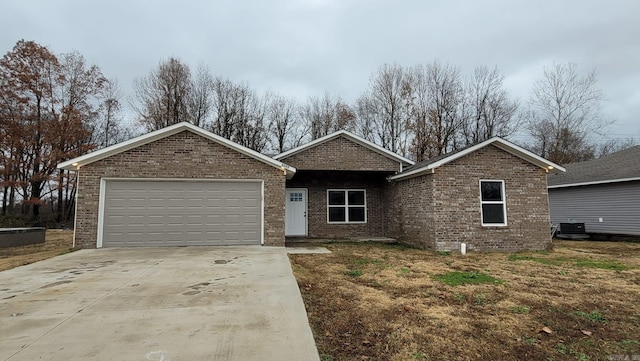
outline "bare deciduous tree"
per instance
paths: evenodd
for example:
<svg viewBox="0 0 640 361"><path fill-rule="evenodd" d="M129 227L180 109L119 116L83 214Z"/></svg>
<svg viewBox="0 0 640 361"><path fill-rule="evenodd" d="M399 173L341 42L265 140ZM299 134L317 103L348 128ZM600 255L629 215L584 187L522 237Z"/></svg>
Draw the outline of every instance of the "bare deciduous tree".
<svg viewBox="0 0 640 361"><path fill-rule="evenodd" d="M278 153L283 152L300 145L305 136L306 132L300 118L299 107L295 99L271 93L267 95L267 114L272 150Z"/></svg>
<svg viewBox="0 0 640 361"><path fill-rule="evenodd" d="M411 81L413 92L411 111L410 127L414 133L412 147L414 156L418 160L440 155L458 148L462 146L456 142L463 123L462 107L464 98L464 90L458 69L448 64L443 65L437 60L426 66L418 66L411 70Z"/></svg>
<svg viewBox="0 0 640 361"><path fill-rule="evenodd" d="M518 107L518 102L511 99L508 93L503 87L504 76L495 68L491 70L485 66L475 68L473 76L469 80L466 87L464 121L462 129L463 146L478 143L496 136L505 138L511 135L517 130L519 124L516 114Z"/></svg>
<svg viewBox="0 0 640 361"><path fill-rule="evenodd" d="M353 111L340 97L334 96L326 92L320 97L310 97L304 105L302 105L300 112L302 120L306 123L309 129L311 140L316 139L324 136L339 130L350 130L355 119L355 115Z"/></svg>
<svg viewBox="0 0 640 361"><path fill-rule="evenodd" d="M551 67L544 69L543 77L535 82L529 104L529 115L528 129L533 139L532 147L539 155L557 163L562 164L591 159L595 154L595 143L589 138L611 123L600 115L600 103L603 99L603 93L597 86L597 76L593 71L584 76L579 75L575 62L567 64L555 64Z"/></svg>
<svg viewBox="0 0 640 361"><path fill-rule="evenodd" d="M189 67L178 59L172 57L165 61L161 61L156 69L151 71L148 75L134 81L134 99L131 106L136 110L143 126L149 131L160 129L184 121L192 121L189 110L189 99L192 92L192 81Z"/></svg>
<svg viewBox="0 0 640 361"><path fill-rule="evenodd" d="M58 114L52 107L52 115L57 118L57 122L52 122L52 126L49 131L52 143L51 154L57 161L72 158L80 155L87 151L96 147L93 141L93 126L98 116L98 109L97 102L107 82L99 68L95 65L88 66L84 57L78 51L61 55L61 84L59 92L59 99L61 103L61 108ZM75 190L75 179L63 170L58 170L57 181L49 186L57 191L56 204L56 222L62 221L64 214L71 215L74 203L71 189Z"/></svg>
<svg viewBox="0 0 640 361"><path fill-rule="evenodd" d="M191 121L194 125L201 127L205 126L211 115L213 106L212 103L214 79L206 66L200 65L197 70L195 77L192 82L191 91L188 97L188 110Z"/></svg>
<svg viewBox="0 0 640 361"><path fill-rule="evenodd" d="M266 108L265 98L260 96L245 83L235 83L227 79L216 78L213 83L213 106L214 112L213 121L209 127L213 132L232 141L260 152L266 148L268 136L265 124Z"/></svg>
<svg viewBox="0 0 640 361"><path fill-rule="evenodd" d="M97 146L102 147L110 146L126 140L132 137L133 135L130 129L124 125L124 121L121 114L122 108L122 100L123 96L116 79L113 79L106 82L103 90L100 96L100 101L99 114L94 125L94 141Z"/></svg>
<svg viewBox="0 0 640 361"><path fill-rule="evenodd" d="M364 93L357 98L353 107L356 116L355 127L355 132L365 139L374 143L380 144L382 143L378 138L378 119L376 107L369 94L368 93Z"/></svg>
<svg viewBox="0 0 640 361"><path fill-rule="evenodd" d="M368 91L356 101L356 110L358 118L358 131L367 139L375 142L396 153L406 155L409 135L407 126L410 115L410 99L412 95L412 90L411 78L406 70L398 64L384 64L370 78Z"/></svg>
<svg viewBox="0 0 640 361"><path fill-rule="evenodd" d="M236 119L238 111L238 104L240 96L242 95L234 93L241 93L241 92L232 81L218 77L214 80L212 88L213 90L213 107L215 112L213 121L210 127L213 132L228 139L232 138L234 134L234 129L237 125Z"/></svg>
<svg viewBox="0 0 640 361"><path fill-rule="evenodd" d="M605 141L599 144L597 151L597 157L605 156L634 146L638 143L631 137L622 139L618 138Z"/></svg>

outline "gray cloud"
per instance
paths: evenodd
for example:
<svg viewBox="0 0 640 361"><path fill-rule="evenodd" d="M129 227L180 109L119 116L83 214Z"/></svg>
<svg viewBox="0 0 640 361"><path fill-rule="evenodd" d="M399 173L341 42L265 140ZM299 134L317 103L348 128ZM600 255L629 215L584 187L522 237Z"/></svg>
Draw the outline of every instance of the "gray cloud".
<svg viewBox="0 0 640 361"><path fill-rule="evenodd" d="M640 33L640 2L628 0L511 1L507 0L477 1L336 1L330 0L228 1L129 1L113 0L108 2L24 0L0 3L0 14L4 15L0 27L0 50L5 54L20 39L34 40L56 52L79 51L91 62L99 65L106 75L118 79L125 92L130 92L133 80L146 74L162 59L175 55L194 67L205 63L214 74L243 81L260 90L269 89L302 99L328 90L351 102L366 89L370 74L383 64L393 62L408 66L429 63L436 58L460 67L462 74L468 74L478 65L496 66L506 75L506 84L513 95L525 101L533 83L542 73L542 68L556 62L576 62L582 71L596 70L599 76L599 84L608 97L602 112L618 121L610 130L613 137L640 136L640 66L640 49L637 45L637 37Z"/></svg>

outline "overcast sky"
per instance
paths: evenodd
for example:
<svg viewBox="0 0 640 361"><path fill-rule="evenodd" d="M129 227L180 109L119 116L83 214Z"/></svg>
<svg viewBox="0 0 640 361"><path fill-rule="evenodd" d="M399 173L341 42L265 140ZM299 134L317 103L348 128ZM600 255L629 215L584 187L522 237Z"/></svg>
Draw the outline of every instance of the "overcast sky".
<svg viewBox="0 0 640 361"><path fill-rule="evenodd" d="M557 62L575 62L583 74L595 69L599 78L599 85L606 95L603 112L617 122L609 131L613 138L633 137L640 142L640 1L634 0L533 0L454 1L418 0L402 1L294 0L244 1L240 0L122 1L3 0L0 4L0 52L5 55L19 39L32 40L57 53L77 50L91 63L97 64L108 78L117 78L125 94L130 93L133 80L145 75L163 59L176 56L195 69L200 63L208 66L212 74L246 82L257 90L272 90L304 100L309 96L322 94L326 90L351 102L367 88L370 75L382 64L395 62L405 66L430 63L435 59L457 66L463 75L468 75L478 65L496 66L505 76L505 87L525 104L535 79L540 78L544 67Z"/></svg>

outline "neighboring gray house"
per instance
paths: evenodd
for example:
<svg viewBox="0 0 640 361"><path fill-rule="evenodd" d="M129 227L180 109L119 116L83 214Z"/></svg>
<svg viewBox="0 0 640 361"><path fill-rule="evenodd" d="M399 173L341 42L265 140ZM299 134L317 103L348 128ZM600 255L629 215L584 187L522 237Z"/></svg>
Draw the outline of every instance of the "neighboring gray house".
<svg viewBox="0 0 640 361"><path fill-rule="evenodd" d="M553 173L548 175L548 187L551 221L555 223L571 221L584 222L587 233L596 233L630 235L640 235L640 146L635 146L594 160L569 164L565 165L566 173Z"/></svg>

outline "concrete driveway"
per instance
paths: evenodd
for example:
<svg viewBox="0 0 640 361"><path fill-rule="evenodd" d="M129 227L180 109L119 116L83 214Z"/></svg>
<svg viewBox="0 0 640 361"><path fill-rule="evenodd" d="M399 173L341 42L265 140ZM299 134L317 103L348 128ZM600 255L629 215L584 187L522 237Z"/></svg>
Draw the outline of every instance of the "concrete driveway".
<svg viewBox="0 0 640 361"><path fill-rule="evenodd" d="M158 361L181 360L319 360L303 303L284 248L252 246L237 247L198 247L83 250L0 273L0 360L151 360Z"/></svg>

